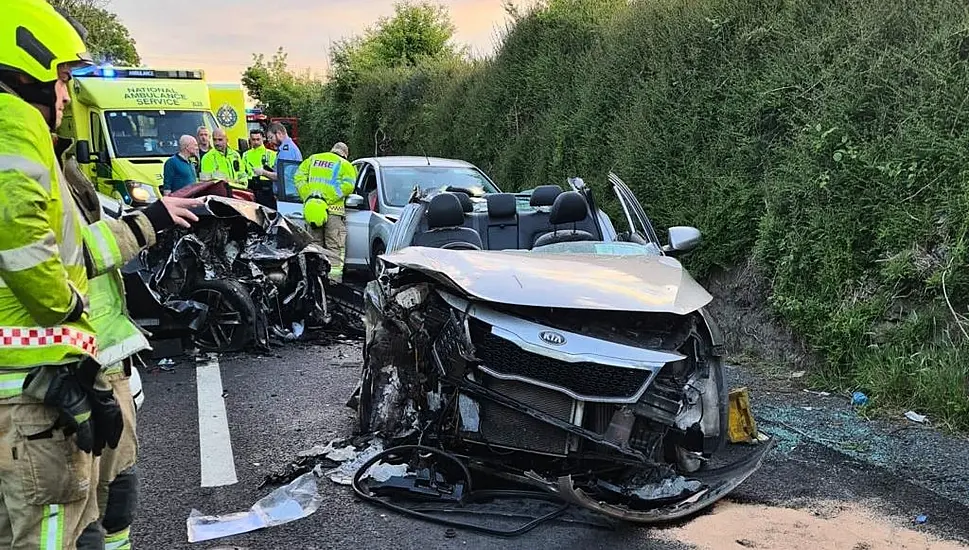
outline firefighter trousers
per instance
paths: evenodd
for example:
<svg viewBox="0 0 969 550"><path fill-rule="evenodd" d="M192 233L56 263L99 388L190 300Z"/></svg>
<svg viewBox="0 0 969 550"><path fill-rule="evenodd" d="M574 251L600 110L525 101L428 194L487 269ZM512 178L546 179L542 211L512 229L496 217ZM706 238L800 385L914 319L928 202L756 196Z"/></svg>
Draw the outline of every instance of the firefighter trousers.
<svg viewBox="0 0 969 550"><path fill-rule="evenodd" d="M347 233L345 217L330 213L327 218L323 228L311 227L311 232L316 240L326 249L334 254L327 256L331 263L329 275L330 280L337 283L342 282L346 250L346 241Z"/></svg>
<svg viewBox="0 0 969 550"><path fill-rule="evenodd" d="M0 400L0 548L15 550L72 550L76 548L75 542L85 526L98 517L96 491L99 475L100 459L77 448L74 435L66 437L62 429L53 427L59 416L59 411L27 396L21 395Z"/></svg>
<svg viewBox="0 0 969 550"><path fill-rule="evenodd" d="M130 541L130 526L133 521L137 505L138 489L137 471L135 466L138 446L137 439L135 403L130 388L128 376L122 372L104 375L106 381L111 385L122 412L125 427L116 449L105 448L100 459L99 478L96 491L99 517L87 524L77 542L77 550L128 550L132 548Z"/></svg>

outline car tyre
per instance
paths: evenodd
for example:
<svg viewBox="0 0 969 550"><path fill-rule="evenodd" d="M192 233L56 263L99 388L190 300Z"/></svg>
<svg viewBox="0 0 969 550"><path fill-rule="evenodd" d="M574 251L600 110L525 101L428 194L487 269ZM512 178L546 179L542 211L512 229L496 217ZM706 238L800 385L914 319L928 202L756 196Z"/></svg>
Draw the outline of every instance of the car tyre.
<svg viewBox="0 0 969 550"><path fill-rule="evenodd" d="M209 308L205 323L193 337L197 346L204 351L227 352L240 351L254 339L255 331L256 307L247 290L241 283L231 280L206 280L195 286L188 298L206 304Z"/></svg>
<svg viewBox="0 0 969 550"><path fill-rule="evenodd" d="M386 247L382 241L376 240L372 247L369 264L370 271L373 279L377 279L379 277L378 264L378 256L386 252Z"/></svg>

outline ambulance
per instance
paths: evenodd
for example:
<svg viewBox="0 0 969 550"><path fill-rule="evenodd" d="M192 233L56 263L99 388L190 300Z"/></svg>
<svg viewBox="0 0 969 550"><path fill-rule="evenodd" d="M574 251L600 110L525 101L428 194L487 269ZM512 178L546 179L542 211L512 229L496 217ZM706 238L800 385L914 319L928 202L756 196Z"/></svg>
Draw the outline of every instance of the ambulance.
<svg viewBox="0 0 969 550"><path fill-rule="evenodd" d="M97 66L74 71L70 88L71 102L57 135L76 140L75 155L82 168L102 193L134 206L142 206L160 198L164 162L178 152L178 139L185 134L195 136L199 127L204 126L211 131L220 125L212 110L209 87L201 70L163 70L148 68Z"/></svg>

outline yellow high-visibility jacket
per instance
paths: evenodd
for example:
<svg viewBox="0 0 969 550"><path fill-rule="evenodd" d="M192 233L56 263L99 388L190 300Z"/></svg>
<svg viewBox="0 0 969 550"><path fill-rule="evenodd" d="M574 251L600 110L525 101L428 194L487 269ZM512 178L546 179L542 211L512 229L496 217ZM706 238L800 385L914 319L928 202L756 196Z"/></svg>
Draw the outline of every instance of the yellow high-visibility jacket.
<svg viewBox="0 0 969 550"><path fill-rule="evenodd" d="M353 191L357 175L355 168L350 161L330 152L311 155L301 163L294 176L294 184L304 205L304 218L306 223L321 226L325 224L328 214L345 215L345 197Z"/></svg>
<svg viewBox="0 0 969 550"><path fill-rule="evenodd" d="M154 243L154 230L145 215L130 216L127 221L104 220L88 225L81 216L57 162L49 128L38 110L11 94L0 93L0 205L0 306L0 398L19 394L26 374L33 367L75 363L85 357L98 357L98 338L89 318L89 279L120 267L143 247Z"/></svg>
<svg viewBox="0 0 969 550"><path fill-rule="evenodd" d="M248 181L253 175L250 168L237 151L228 146L225 155L213 147L200 160L200 180L226 180L231 186L244 189L248 187Z"/></svg>

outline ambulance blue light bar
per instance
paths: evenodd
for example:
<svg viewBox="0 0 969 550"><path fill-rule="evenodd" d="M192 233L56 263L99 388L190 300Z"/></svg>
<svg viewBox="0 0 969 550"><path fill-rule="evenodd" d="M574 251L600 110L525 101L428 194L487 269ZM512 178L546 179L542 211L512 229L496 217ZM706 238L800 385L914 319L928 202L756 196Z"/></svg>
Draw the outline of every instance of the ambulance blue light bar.
<svg viewBox="0 0 969 550"><path fill-rule="evenodd" d="M74 77L114 79L135 78L160 79L169 79L202 80L204 76L203 70L157 70L146 68L120 68L108 66L94 66L78 69L71 73Z"/></svg>

